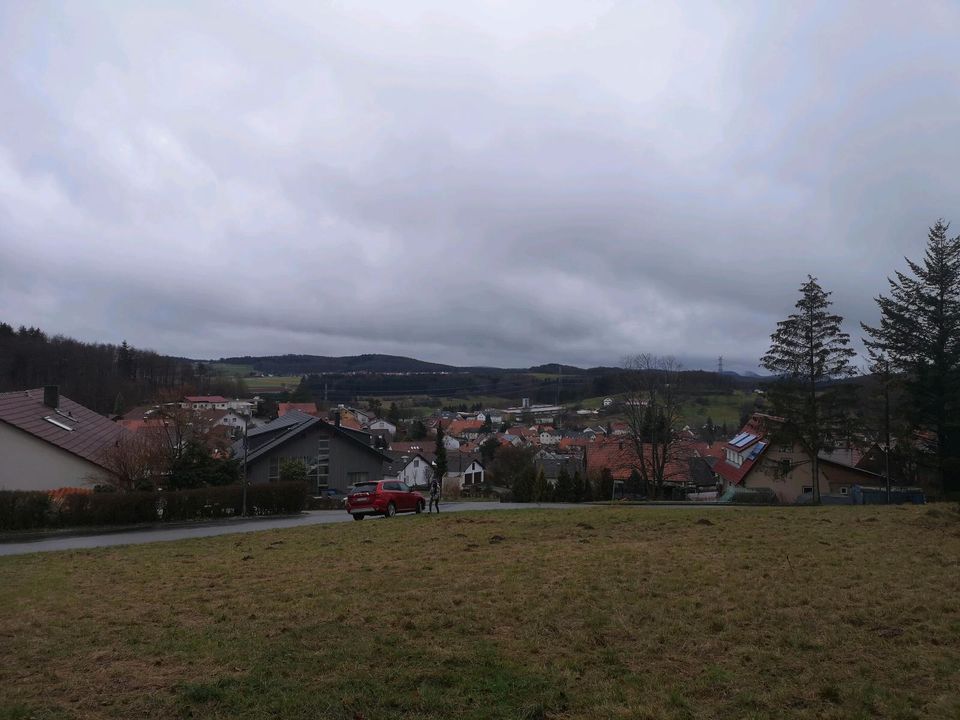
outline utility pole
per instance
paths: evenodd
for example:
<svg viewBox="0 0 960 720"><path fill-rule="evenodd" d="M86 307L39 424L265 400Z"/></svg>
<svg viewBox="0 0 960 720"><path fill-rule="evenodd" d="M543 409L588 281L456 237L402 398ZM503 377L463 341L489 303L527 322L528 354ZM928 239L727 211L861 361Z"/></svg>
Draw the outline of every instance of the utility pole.
<svg viewBox="0 0 960 720"><path fill-rule="evenodd" d="M722 376L723 374L723 359L721 354L718 359L718 374Z"/></svg>
<svg viewBox="0 0 960 720"><path fill-rule="evenodd" d="M247 514L247 468L248 446L247 434L248 434L249 419L245 417L244 420L244 435L243 439L244 445L243 447L244 451L242 473L242 515L244 518Z"/></svg>

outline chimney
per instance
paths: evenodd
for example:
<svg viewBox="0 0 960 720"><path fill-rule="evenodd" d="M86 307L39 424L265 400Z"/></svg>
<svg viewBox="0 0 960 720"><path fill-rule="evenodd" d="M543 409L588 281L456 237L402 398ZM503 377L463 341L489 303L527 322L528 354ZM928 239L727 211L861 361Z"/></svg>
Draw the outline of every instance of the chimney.
<svg viewBox="0 0 960 720"><path fill-rule="evenodd" d="M48 385L43 387L43 404L51 408L57 409L59 405L59 389L57 385Z"/></svg>
<svg viewBox="0 0 960 720"><path fill-rule="evenodd" d="M335 426L340 428L341 424L341 414L339 408L335 413L334 417L335 419Z"/></svg>

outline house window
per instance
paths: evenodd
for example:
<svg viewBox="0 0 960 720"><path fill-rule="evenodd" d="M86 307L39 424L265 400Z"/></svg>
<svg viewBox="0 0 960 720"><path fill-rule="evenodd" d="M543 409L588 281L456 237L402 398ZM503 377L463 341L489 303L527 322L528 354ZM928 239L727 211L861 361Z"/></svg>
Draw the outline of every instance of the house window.
<svg viewBox="0 0 960 720"><path fill-rule="evenodd" d="M348 485L355 485L363 482L367 482L369 478L369 472L347 472Z"/></svg>
<svg viewBox="0 0 960 720"><path fill-rule="evenodd" d="M414 468L419 468L419 459L415 459L414 462Z"/></svg>
<svg viewBox="0 0 960 720"><path fill-rule="evenodd" d="M840 488L840 493L843 497L844 496L848 495L848 488L845 486Z"/></svg>
<svg viewBox="0 0 960 720"><path fill-rule="evenodd" d="M802 486L802 490L801 488L802 493L812 493L813 491L813 487L811 486Z"/></svg>
<svg viewBox="0 0 960 720"><path fill-rule="evenodd" d="M268 480L270 482L276 482L279 480L280 464L281 459L278 457L272 457L269 459Z"/></svg>

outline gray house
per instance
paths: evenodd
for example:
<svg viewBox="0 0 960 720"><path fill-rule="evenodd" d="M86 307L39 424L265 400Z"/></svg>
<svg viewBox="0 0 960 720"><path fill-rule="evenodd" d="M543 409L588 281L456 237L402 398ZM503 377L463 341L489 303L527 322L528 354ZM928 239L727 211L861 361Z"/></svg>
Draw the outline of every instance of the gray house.
<svg viewBox="0 0 960 720"><path fill-rule="evenodd" d="M294 410L271 422L248 431L246 453L247 477L252 484L279 481L281 463L285 460L301 460L306 466L309 492L316 494L329 487L342 491L359 482L383 479L383 465L391 459L373 447L371 434L342 428L319 418ZM242 460L244 456L244 440L239 440L233 447L234 456Z"/></svg>

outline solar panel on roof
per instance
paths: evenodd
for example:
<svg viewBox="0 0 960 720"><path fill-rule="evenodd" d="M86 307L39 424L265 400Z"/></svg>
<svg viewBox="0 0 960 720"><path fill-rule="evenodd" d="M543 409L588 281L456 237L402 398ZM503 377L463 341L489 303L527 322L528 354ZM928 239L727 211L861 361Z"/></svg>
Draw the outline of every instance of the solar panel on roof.
<svg viewBox="0 0 960 720"><path fill-rule="evenodd" d="M730 441L730 444L737 445L737 443L748 433L741 433L736 436Z"/></svg>

